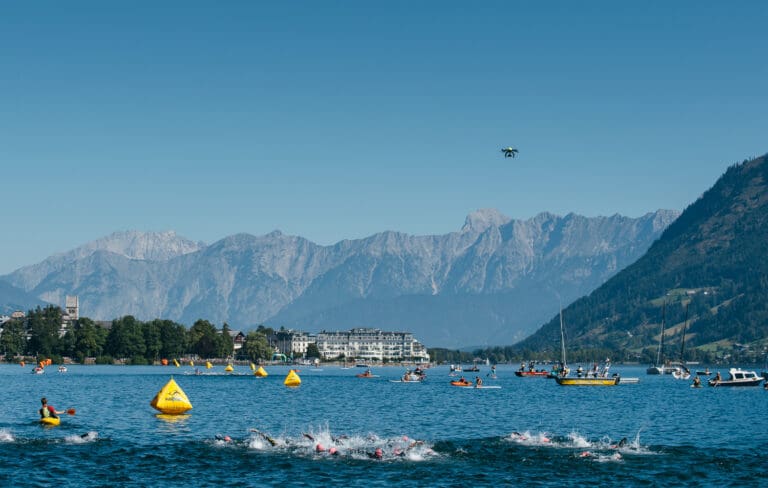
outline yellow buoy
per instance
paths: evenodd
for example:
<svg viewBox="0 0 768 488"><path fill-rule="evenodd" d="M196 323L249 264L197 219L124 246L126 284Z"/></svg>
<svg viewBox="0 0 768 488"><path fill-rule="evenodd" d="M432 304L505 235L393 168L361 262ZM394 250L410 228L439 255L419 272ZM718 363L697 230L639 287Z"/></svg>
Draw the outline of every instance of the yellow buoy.
<svg viewBox="0 0 768 488"><path fill-rule="evenodd" d="M284 381L285 386L292 387L296 387L300 385L301 381L299 377L295 371L294 370L290 370Z"/></svg>
<svg viewBox="0 0 768 488"><path fill-rule="evenodd" d="M232 365L230 364L228 364L225 369L224 371L226 372L230 372L234 371L234 369Z"/></svg>
<svg viewBox="0 0 768 488"><path fill-rule="evenodd" d="M268 374L264 368L260 366L254 373L254 375L260 377L264 377L268 376Z"/></svg>
<svg viewBox="0 0 768 488"><path fill-rule="evenodd" d="M152 407L165 414L181 414L193 408L188 398L184 392L175 381L172 377L157 394L150 403Z"/></svg>
<svg viewBox="0 0 768 488"><path fill-rule="evenodd" d="M191 359L189 362L189 365L192 367L194 367L194 363Z"/></svg>
<svg viewBox="0 0 768 488"><path fill-rule="evenodd" d="M178 360L175 359L173 360L174 364L177 368L180 367L180 362L179 364Z"/></svg>
<svg viewBox="0 0 768 488"><path fill-rule="evenodd" d="M207 360L205 365L207 369L211 369L212 368L212 364L208 361Z"/></svg>

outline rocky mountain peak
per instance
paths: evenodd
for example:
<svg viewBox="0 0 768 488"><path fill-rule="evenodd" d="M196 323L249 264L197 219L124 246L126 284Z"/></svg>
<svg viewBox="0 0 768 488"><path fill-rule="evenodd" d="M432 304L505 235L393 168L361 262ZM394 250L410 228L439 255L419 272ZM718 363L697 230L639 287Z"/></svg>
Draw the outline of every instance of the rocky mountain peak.
<svg viewBox="0 0 768 488"><path fill-rule="evenodd" d="M463 232L475 232L480 233L491 227L499 227L511 221L511 219L495 209L485 208L487 209L479 209L471 213L466 217L465 222L461 230Z"/></svg>

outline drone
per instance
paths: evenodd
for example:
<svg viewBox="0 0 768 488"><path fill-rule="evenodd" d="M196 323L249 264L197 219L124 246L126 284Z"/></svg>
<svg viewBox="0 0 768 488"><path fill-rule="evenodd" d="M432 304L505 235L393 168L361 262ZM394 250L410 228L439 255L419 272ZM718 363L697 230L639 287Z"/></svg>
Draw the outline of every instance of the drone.
<svg viewBox="0 0 768 488"><path fill-rule="evenodd" d="M513 158L517 155L518 151L516 148L510 147L505 147L507 148L502 148L500 151L504 153L504 157L507 158L511 157Z"/></svg>

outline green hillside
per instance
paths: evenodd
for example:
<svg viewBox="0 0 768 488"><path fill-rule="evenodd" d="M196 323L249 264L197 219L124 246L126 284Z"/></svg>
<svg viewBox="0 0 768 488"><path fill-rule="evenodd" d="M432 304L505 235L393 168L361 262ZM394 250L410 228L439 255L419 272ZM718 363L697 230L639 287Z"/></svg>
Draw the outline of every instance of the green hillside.
<svg viewBox="0 0 768 488"><path fill-rule="evenodd" d="M678 359L686 305L689 317L686 338L686 359L711 360L730 357L761 362L768 339L768 167L766 155L730 167L714 186L688 207L639 260L615 276L588 296L579 299L563 311L568 348L572 355L584 356L608 353L626 360L648 361L655 357L659 336L663 305L666 300L666 357ZM555 317L537 332L514 347L517 352L525 351L557 357L559 342L559 319Z"/></svg>

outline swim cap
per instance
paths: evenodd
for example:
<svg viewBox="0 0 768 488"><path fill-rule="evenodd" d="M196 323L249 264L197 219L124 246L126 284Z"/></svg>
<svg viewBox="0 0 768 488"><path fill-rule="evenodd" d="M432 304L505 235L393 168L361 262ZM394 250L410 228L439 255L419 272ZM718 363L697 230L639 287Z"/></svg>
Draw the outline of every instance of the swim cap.
<svg viewBox="0 0 768 488"><path fill-rule="evenodd" d="M226 435L225 435L223 439L227 442L231 442L231 440L232 440L230 436Z"/></svg>
<svg viewBox="0 0 768 488"><path fill-rule="evenodd" d="M325 449L323 445L319 443L316 446L316 450L317 452L321 452L325 451Z"/></svg>
<svg viewBox="0 0 768 488"><path fill-rule="evenodd" d="M383 456L383 452L381 448L376 448L375 453L375 454L377 457L381 457Z"/></svg>
<svg viewBox="0 0 768 488"><path fill-rule="evenodd" d="M332 455L337 454L337 449L335 447L331 447L328 452Z"/></svg>

